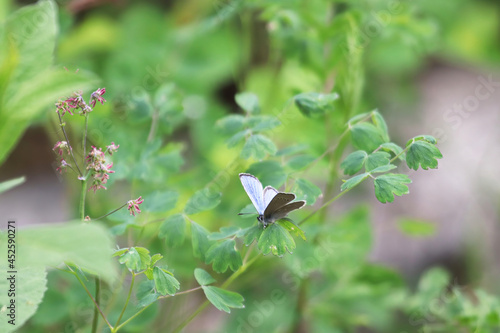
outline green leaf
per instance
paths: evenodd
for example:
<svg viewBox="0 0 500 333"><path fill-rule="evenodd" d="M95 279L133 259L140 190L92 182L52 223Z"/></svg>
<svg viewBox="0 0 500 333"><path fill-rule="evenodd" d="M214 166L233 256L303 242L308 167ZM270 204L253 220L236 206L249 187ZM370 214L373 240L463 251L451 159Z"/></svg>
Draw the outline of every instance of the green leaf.
<svg viewBox="0 0 500 333"><path fill-rule="evenodd" d="M385 142L389 142L389 137L387 125L384 119L380 113L376 110L372 112L372 121L376 128L378 129L382 136Z"/></svg>
<svg viewBox="0 0 500 333"><path fill-rule="evenodd" d="M209 248L211 247L212 243L208 238L209 233L205 228L194 222L191 222L192 245L193 249L193 253L196 257L201 259L202 261L206 261L205 255Z"/></svg>
<svg viewBox="0 0 500 333"><path fill-rule="evenodd" d="M344 170L344 174L349 175L353 175L357 173L363 166L368 155L365 151L361 150L358 150L348 155L340 165L340 168Z"/></svg>
<svg viewBox="0 0 500 333"><path fill-rule="evenodd" d="M37 310L42 300L47 289L47 274L44 267L24 267L18 268L15 280L15 297L8 297L10 286L10 280L8 280L10 274L6 273L0 280L0 288L3 292L0 293L0 312L2 315L2 320L0 320L0 331L7 333L19 329ZM15 299L15 327L7 322L12 319L9 315L10 299ZM5 273L9 269L1 263L0 270ZM7 253L6 245L3 253Z"/></svg>
<svg viewBox="0 0 500 333"><path fill-rule="evenodd" d="M174 208L177 202L179 194L174 191L166 191L157 191L151 194L144 196L144 210L150 212L165 212Z"/></svg>
<svg viewBox="0 0 500 333"><path fill-rule="evenodd" d="M241 152L241 158L246 159L253 157L258 160L264 159L268 154L273 155L276 153L277 149L272 141L266 137L260 134L256 134L251 136L246 142Z"/></svg>
<svg viewBox="0 0 500 333"><path fill-rule="evenodd" d="M200 212L210 210L214 208L220 204L221 200L221 193L216 193L212 191L209 187L203 189L196 192L188 201L184 209L185 214L190 215L196 214Z"/></svg>
<svg viewBox="0 0 500 333"><path fill-rule="evenodd" d="M119 261L121 264L125 264L129 270L138 271L141 269L141 259L139 254L138 251L136 251L134 247L131 247L126 253L120 256Z"/></svg>
<svg viewBox="0 0 500 333"><path fill-rule="evenodd" d="M243 92L235 95L235 100L238 105L244 110L249 113L253 113L256 114L260 112L260 109L258 97L253 93L247 92Z"/></svg>
<svg viewBox="0 0 500 333"><path fill-rule="evenodd" d="M401 231L406 234L412 236L430 236L435 234L436 230L436 224L425 221L414 219L409 218L405 218L398 221L398 226Z"/></svg>
<svg viewBox="0 0 500 333"><path fill-rule="evenodd" d="M294 99L296 105L303 114L308 117L322 117L325 113L333 111L335 102L340 96L336 93L326 94L311 92L303 93L295 96Z"/></svg>
<svg viewBox="0 0 500 333"><path fill-rule="evenodd" d="M303 230L290 219L288 218L284 218L277 221L277 223L281 225L283 227L290 232L295 234L295 235L300 237L304 240L306 240L305 234Z"/></svg>
<svg viewBox="0 0 500 333"><path fill-rule="evenodd" d="M217 281L209 274L209 273L204 270L200 268L196 268L194 272L195 278L197 281L201 286L205 286L213 283Z"/></svg>
<svg viewBox="0 0 500 333"><path fill-rule="evenodd" d="M237 145L244 139L248 132L249 131L246 130L238 132L226 141L226 143L229 149L230 148L234 147Z"/></svg>
<svg viewBox="0 0 500 333"><path fill-rule="evenodd" d="M379 173L383 173L394 169L397 168L395 165L391 164L385 164L387 165L383 165L374 169L369 172L370 174Z"/></svg>
<svg viewBox="0 0 500 333"><path fill-rule="evenodd" d="M365 170L368 172L381 166L384 166L389 164L390 158L390 154L385 152L378 151L370 154L368 156L365 163Z"/></svg>
<svg viewBox="0 0 500 333"><path fill-rule="evenodd" d="M391 142L386 142L388 143L384 143L381 145L381 149L387 152L391 152L395 155L393 156L398 156L399 159L404 161L406 156L403 152L403 154L400 153L404 150L401 147L396 144Z"/></svg>
<svg viewBox="0 0 500 333"><path fill-rule="evenodd" d="M0 183L0 194L21 184L25 182L26 178L23 176L24 177L20 177L8 180Z"/></svg>
<svg viewBox="0 0 500 333"><path fill-rule="evenodd" d="M248 119L247 125L251 132L257 132L266 131L274 128L280 125L281 123L276 117L267 115L264 115L260 116L254 116Z"/></svg>
<svg viewBox="0 0 500 333"><path fill-rule="evenodd" d="M394 195L401 196L409 193L409 189L405 184L411 183L410 179L407 175L401 174L395 174L391 173L379 176L374 179L375 193L378 200L383 203L390 202L394 202Z"/></svg>
<svg viewBox="0 0 500 333"><path fill-rule="evenodd" d="M353 117L348 121L348 125L351 126L364 119L365 120L370 118L371 114L371 112L369 113L364 113L357 115Z"/></svg>
<svg viewBox="0 0 500 333"><path fill-rule="evenodd" d="M439 297L448 285L450 280L450 275L447 271L442 268L438 267L434 267L425 272L421 278L418 284L418 289L420 294L430 301L433 298Z"/></svg>
<svg viewBox="0 0 500 333"><path fill-rule="evenodd" d="M244 241L245 245L248 246L254 242L252 241L257 241L259 240L261 235L264 230L262 225L263 224L259 223L255 225L246 229L246 231Z"/></svg>
<svg viewBox="0 0 500 333"><path fill-rule="evenodd" d="M268 185L278 188L283 185L285 181L287 176L280 163L276 161L266 160L268 161L264 161L252 164L248 169L247 172L255 176L260 180L264 187Z"/></svg>
<svg viewBox="0 0 500 333"><path fill-rule="evenodd" d="M344 182L341 187L341 191L342 191L353 188L364 180L369 177L369 173L365 173L358 175L351 178L345 181Z"/></svg>
<svg viewBox="0 0 500 333"><path fill-rule="evenodd" d="M317 159L313 156L308 154L303 154L305 155L300 155L292 157L288 162L287 165L289 168L295 171L301 170L305 168L310 164Z"/></svg>
<svg viewBox="0 0 500 333"><path fill-rule="evenodd" d="M163 255L159 254L156 254L152 256L149 264L151 266L155 265L157 262L163 258Z"/></svg>
<svg viewBox="0 0 500 333"><path fill-rule="evenodd" d="M152 303L157 300L159 296L162 296L160 294L155 291L155 284L152 277L152 279L150 280L144 280L139 283L137 288L136 297L139 301L137 306L140 308L144 307Z"/></svg>
<svg viewBox="0 0 500 333"><path fill-rule="evenodd" d="M186 231L186 225L185 218L180 214L176 214L167 218L162 224L160 228L159 234L159 238L165 239L167 246L171 247L175 247L183 244L185 239Z"/></svg>
<svg viewBox="0 0 500 333"><path fill-rule="evenodd" d="M240 254L235 248L236 244L234 239L229 239L224 241L213 244L208 250L206 254L205 262L208 264L213 263L213 268L216 272L220 273L224 273L229 266L232 271L236 271L242 264L242 259Z"/></svg>
<svg viewBox="0 0 500 333"><path fill-rule="evenodd" d="M288 230L278 223L272 223L264 229L258 241L258 247L264 256L270 253L276 256L283 256L287 252L292 253L296 246L293 238L290 234Z"/></svg>
<svg viewBox="0 0 500 333"><path fill-rule="evenodd" d="M422 141L430 143L434 145L437 144L437 139L432 136L428 135L419 135L421 136L417 136L411 139L406 143L406 147L407 147L414 142L418 141Z"/></svg>
<svg viewBox="0 0 500 333"><path fill-rule="evenodd" d="M308 205L313 205L320 196L323 196L320 188L308 180L300 178L296 180L294 188L294 192L296 195L298 200L305 200Z"/></svg>
<svg viewBox="0 0 500 333"><path fill-rule="evenodd" d="M154 267L153 272L155 287L158 292L162 295L175 295L176 291L180 289L180 284L178 280L169 272L165 270L158 267Z"/></svg>
<svg viewBox="0 0 500 333"><path fill-rule="evenodd" d="M241 115L230 115L223 118L219 119L216 123L217 128L220 130L222 134L229 135L233 134L240 131L244 129L246 121L245 117Z"/></svg>
<svg viewBox="0 0 500 333"><path fill-rule="evenodd" d="M369 153L373 152L378 147L385 142L379 130L373 125L369 123L364 122L356 124L351 127L351 137L353 145L358 149L363 150Z"/></svg>
<svg viewBox="0 0 500 333"><path fill-rule="evenodd" d="M258 214L255 208L256 207L251 203L247 205L239 212L239 214L244 214L240 216L243 218L256 218L254 214Z"/></svg>
<svg viewBox="0 0 500 333"><path fill-rule="evenodd" d="M406 161L409 168L417 170L420 165L425 171L429 168L433 169L437 168L438 164L437 158L438 159L442 158L442 155L438 148L433 144L426 141L417 141L410 144L409 148L406 155Z"/></svg>
<svg viewBox="0 0 500 333"><path fill-rule="evenodd" d="M309 145L305 144L298 144L296 145L290 146L279 150L275 155L276 156L284 156L293 155L306 150L309 148Z"/></svg>
<svg viewBox="0 0 500 333"><path fill-rule="evenodd" d="M209 240L218 241L216 240L221 240L228 237L233 236L241 231L241 228L240 228L236 226L231 226L227 227L222 227L219 232L215 232L209 235L208 238Z"/></svg>
<svg viewBox="0 0 500 333"><path fill-rule="evenodd" d="M146 269L149 265L151 261L151 258L149 254L149 250L143 247L135 247L135 250L139 253L140 259L140 270L142 270Z"/></svg>
<svg viewBox="0 0 500 333"><path fill-rule="evenodd" d="M115 264L112 258L114 244L107 230L97 223L84 223L79 222L68 222L64 224L46 225L39 227L28 228L19 230L18 245L21 250L18 259L19 265L23 267L32 266L57 266L64 262L71 263L90 273L99 275L104 280L108 283L112 283L116 276Z"/></svg>
<svg viewBox="0 0 500 333"><path fill-rule="evenodd" d="M225 312L230 313L230 308L244 308L243 302L244 300L240 294L222 289L217 287L211 286L201 286L208 300L218 309Z"/></svg>

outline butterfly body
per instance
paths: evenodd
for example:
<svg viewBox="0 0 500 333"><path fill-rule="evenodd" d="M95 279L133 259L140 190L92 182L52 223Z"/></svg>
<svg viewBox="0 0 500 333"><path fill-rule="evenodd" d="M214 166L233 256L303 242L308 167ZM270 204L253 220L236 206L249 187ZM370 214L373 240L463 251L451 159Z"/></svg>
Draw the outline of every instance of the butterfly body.
<svg viewBox="0 0 500 333"><path fill-rule="evenodd" d="M305 201L301 201L291 202L296 198L295 194L281 192L268 185L263 190L263 187L259 180L253 175L245 173L240 173L239 176L242 184L247 194L251 200L258 213L258 221L264 225L264 227L278 220L286 217L290 211L302 208L305 204Z"/></svg>

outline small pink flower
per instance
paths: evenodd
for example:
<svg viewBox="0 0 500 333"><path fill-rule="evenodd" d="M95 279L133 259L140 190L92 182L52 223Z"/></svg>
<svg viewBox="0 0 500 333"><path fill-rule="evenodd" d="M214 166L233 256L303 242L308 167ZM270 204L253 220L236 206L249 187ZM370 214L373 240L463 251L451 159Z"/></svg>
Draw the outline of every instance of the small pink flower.
<svg viewBox="0 0 500 333"><path fill-rule="evenodd" d="M102 99L102 95L106 92L106 89L104 88L99 88L91 94L91 100L90 105L94 108L96 104L96 102L100 102L103 105L106 100L103 97Z"/></svg>
<svg viewBox="0 0 500 333"><path fill-rule="evenodd" d="M119 146L120 145L115 145L115 144L113 141L110 146L109 144L106 148L107 148L107 153L108 151L109 155L111 155L118 150Z"/></svg>
<svg viewBox="0 0 500 333"><path fill-rule="evenodd" d="M70 165L63 159L62 160L61 158L59 167L56 168L56 170L62 174L65 171L67 171L67 167Z"/></svg>
<svg viewBox="0 0 500 333"><path fill-rule="evenodd" d="M127 209L129 210L130 214L131 215L135 216L136 213L141 213L141 211L139 207L139 205L143 203L145 201L141 198L143 197L141 195L140 197L134 200L132 200L128 201L128 207Z"/></svg>
<svg viewBox="0 0 500 333"><path fill-rule="evenodd" d="M53 152L54 151L60 155L61 156L63 156L64 151L66 151L69 153L70 148L67 142L65 141L58 141L53 148ZM56 151L57 148L57 152Z"/></svg>

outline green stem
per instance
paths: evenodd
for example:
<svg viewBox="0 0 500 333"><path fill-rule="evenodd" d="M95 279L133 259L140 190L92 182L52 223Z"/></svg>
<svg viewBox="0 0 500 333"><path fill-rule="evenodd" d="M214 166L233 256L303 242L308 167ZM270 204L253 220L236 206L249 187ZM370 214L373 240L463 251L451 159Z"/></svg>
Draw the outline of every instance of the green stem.
<svg viewBox="0 0 500 333"><path fill-rule="evenodd" d="M69 138L65 130L65 126L63 123L61 115L57 112L59 118L59 122L60 126L65 138L68 145L70 154L74 162L80 176L82 177L83 175L82 171L81 171L79 166L73 153L72 146L70 145Z"/></svg>
<svg viewBox="0 0 500 333"><path fill-rule="evenodd" d="M88 123L89 113L85 114L85 128L82 145L83 147L83 159L82 159L85 166L86 152L87 135L88 131Z"/></svg>
<svg viewBox="0 0 500 333"><path fill-rule="evenodd" d="M110 215L116 212L124 207L128 204L128 202L124 204L118 208L108 213L97 218L91 220L98 220L105 217ZM164 220L163 218L162 221Z"/></svg>
<svg viewBox="0 0 500 333"><path fill-rule="evenodd" d="M154 302L146 306L133 315L125 321L122 324L115 328L111 330L111 333L115 333L119 331L119 330L144 311L150 306L155 303Z"/></svg>
<svg viewBox="0 0 500 333"><path fill-rule="evenodd" d="M99 277L95 277L95 301L97 306L94 309L93 319L92 326L92 333L96 333L98 324L99 314L98 305L100 305L100 285L101 285Z"/></svg>
<svg viewBox="0 0 500 333"><path fill-rule="evenodd" d="M86 178L81 180L81 192L79 209L80 215L80 219L83 221L85 218L85 201L87 189L87 180Z"/></svg>
<svg viewBox="0 0 500 333"><path fill-rule="evenodd" d="M122 310L119 316L115 325L117 331L121 326L119 324L124 314L130 300L133 288L135 281L135 276L136 276L134 272L132 272L132 279L131 281L129 290L126 301Z"/></svg>

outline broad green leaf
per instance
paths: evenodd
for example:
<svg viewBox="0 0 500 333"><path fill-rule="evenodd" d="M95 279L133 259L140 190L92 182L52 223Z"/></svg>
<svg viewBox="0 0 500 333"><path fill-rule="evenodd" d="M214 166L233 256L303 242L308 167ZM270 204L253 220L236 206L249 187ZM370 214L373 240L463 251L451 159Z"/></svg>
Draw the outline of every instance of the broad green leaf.
<svg viewBox="0 0 500 333"><path fill-rule="evenodd" d="M258 241L258 247L264 256L272 252L273 255L282 257L286 252L292 253L296 246L293 238L290 234L288 230L279 223L272 223L263 230L261 235Z"/></svg>
<svg viewBox="0 0 500 333"><path fill-rule="evenodd" d="M229 149L230 148L234 147L237 145L243 140L249 131L245 130L243 131L238 132L231 137L226 141L226 143Z"/></svg>
<svg viewBox="0 0 500 333"><path fill-rule="evenodd" d="M254 242L259 240L261 235L264 230L261 223L259 223L247 229L246 230L244 241L245 245L248 246Z"/></svg>
<svg viewBox="0 0 500 333"><path fill-rule="evenodd" d="M217 281L209 274L209 273L204 270L200 268L196 268L194 272L195 278L197 281L201 286L205 286L213 283Z"/></svg>
<svg viewBox="0 0 500 333"><path fill-rule="evenodd" d="M200 260L205 261L205 255L209 248L211 247L212 243L208 238L209 233L205 228L194 222L191 222L192 245L193 249L193 253L196 257L202 259Z"/></svg>
<svg viewBox="0 0 500 333"><path fill-rule="evenodd" d="M0 281L0 290L3 290L0 294L0 313L2 320L0 320L0 331L5 333L17 330L36 312L47 288L47 274L45 268L40 266L16 268L17 273L13 274L5 273L9 270L2 263L0 269L4 274ZM10 276L15 274L15 297L9 297L8 292L11 283ZM10 317L10 311L9 307L12 306L10 302L11 298L15 300L15 313L14 317ZM15 325L11 325L8 321L14 319ZM2 246L3 253L7 253L7 249Z"/></svg>
<svg viewBox="0 0 500 333"><path fill-rule="evenodd" d="M217 287L211 286L201 286L208 300L218 309L225 312L230 313L230 308L244 308L243 302L244 300L240 294L222 289Z"/></svg>
<svg viewBox="0 0 500 333"><path fill-rule="evenodd" d="M246 121L245 117L241 115L230 115L220 119L216 122L216 125L221 132L226 135L231 135L244 129Z"/></svg>
<svg viewBox="0 0 500 333"><path fill-rule="evenodd" d="M364 123L359 123L352 126L350 131L353 145L358 149L363 150L369 153L373 152L378 147L385 142L379 130L373 125L369 123L363 122Z"/></svg>
<svg viewBox="0 0 500 333"><path fill-rule="evenodd" d="M154 267L153 272L155 287L158 293L162 295L175 295L176 291L180 289L180 284L178 280L169 272L165 270L158 267Z"/></svg>
<svg viewBox="0 0 500 333"><path fill-rule="evenodd" d="M276 153L277 149L273 142L268 138L260 134L255 134L250 137L246 142L241 152L241 158L246 159L253 157L258 160L264 159L268 154L273 155Z"/></svg>
<svg viewBox="0 0 500 333"><path fill-rule="evenodd" d="M151 266L155 265L157 262L163 258L163 255L159 254L156 254L151 257L151 260L149 264Z"/></svg>
<svg viewBox="0 0 500 333"><path fill-rule="evenodd" d="M353 188L364 180L369 177L369 173L365 173L358 175L351 178L345 181L344 182L341 187L341 191L342 191Z"/></svg>
<svg viewBox="0 0 500 333"><path fill-rule="evenodd" d="M399 159L404 161L405 159L406 154L405 153L401 154L401 153L403 150L401 147L394 143L390 142L386 142L381 145L381 149L387 152L391 152L395 155L393 156L398 156Z"/></svg>
<svg viewBox="0 0 500 333"><path fill-rule="evenodd" d="M145 211L152 212L165 212L174 208L177 202L179 196L177 192L173 191L157 191L150 194L144 196L144 201L143 206Z"/></svg>
<svg viewBox="0 0 500 333"><path fill-rule="evenodd" d="M162 224L160 228L159 234L159 238L165 239L167 245L171 247L179 246L184 243L186 232L186 222L184 217L180 214L176 214L167 218Z"/></svg>
<svg viewBox="0 0 500 333"><path fill-rule="evenodd" d="M342 162L340 165L341 169L345 170L344 171L344 174L349 175L353 175L360 171L363 166L368 155L365 151L361 150L360 150L353 152L346 157Z"/></svg>
<svg viewBox="0 0 500 333"><path fill-rule="evenodd" d="M353 125L362 120L365 120L370 118L371 117L371 113L369 111L368 113L364 113L357 115L353 117L348 121L348 125L352 126Z"/></svg>
<svg viewBox="0 0 500 333"><path fill-rule="evenodd" d="M382 166L388 165L390 160L390 154L385 152L380 151L369 154L366 159L365 166L365 170L368 172Z"/></svg>
<svg viewBox="0 0 500 333"><path fill-rule="evenodd" d="M130 248L123 248L121 249L115 250L112 255L112 257L121 256L130 250L128 249Z"/></svg>
<svg viewBox="0 0 500 333"><path fill-rule="evenodd" d="M385 142L389 142L389 137L387 125L384 119L380 113L376 110L372 112L372 121L376 128L378 129L382 136Z"/></svg>
<svg viewBox="0 0 500 333"><path fill-rule="evenodd" d="M20 177L6 181L0 183L0 194L10 189L20 185L21 184L25 182L26 178L23 176L24 177Z"/></svg>
<svg viewBox="0 0 500 333"><path fill-rule="evenodd" d="M429 301L433 298L438 298L448 285L450 280L450 274L442 268L434 267L425 272L421 278L418 284L418 289L420 293L423 297Z"/></svg>
<svg viewBox="0 0 500 333"><path fill-rule="evenodd" d="M391 164L385 164L387 165L383 165L374 169L369 172L370 174L379 173L383 173L394 169L397 168L395 165Z"/></svg>
<svg viewBox="0 0 500 333"><path fill-rule="evenodd" d="M196 192L188 201L184 209L185 214L190 215L196 214L200 212L210 210L214 208L220 204L221 200L221 193L216 193L212 191L208 187L203 189Z"/></svg>
<svg viewBox="0 0 500 333"><path fill-rule="evenodd" d="M260 109L258 97L253 93L247 92L243 92L235 95L235 100L238 105L244 110L249 113L253 113L256 114L260 112Z"/></svg>
<svg viewBox="0 0 500 333"><path fill-rule="evenodd" d="M112 283L116 276L116 270L114 261L111 257L113 252L114 243L108 233L108 231L97 223L68 222L64 224L47 225L19 230L18 245L21 250L19 254L18 259L19 264L24 267L31 266L57 266L65 262L71 263L93 274L97 274L108 283Z"/></svg>
<svg viewBox="0 0 500 333"><path fill-rule="evenodd" d="M321 189L317 186L308 180L300 178L296 180L294 188L294 192L296 195L298 200L305 200L308 205L313 205L316 201L322 194Z"/></svg>
<svg viewBox="0 0 500 333"><path fill-rule="evenodd" d="M149 122L153 114L154 107L150 96L148 92L144 89L139 87L134 93L131 97L129 103L130 106L126 116L129 118L130 122L142 124L141 123Z"/></svg>
<svg viewBox="0 0 500 333"><path fill-rule="evenodd" d="M422 141L427 142L434 145L437 144L437 139L432 136L428 135L419 135L421 136L417 136L407 141L406 146L407 147L414 142L418 141Z"/></svg>
<svg viewBox="0 0 500 333"><path fill-rule="evenodd" d="M410 144L409 148L406 154L406 160L408 167L412 169L417 170L420 165L422 169L426 170L429 168L433 169L437 168L438 164L437 158L438 159L442 158L442 155L438 148L433 144L426 141L417 141Z"/></svg>
<svg viewBox="0 0 500 333"><path fill-rule="evenodd" d="M277 156L284 156L293 155L304 151L308 149L309 147L309 145L305 144L298 144L296 145L291 146L278 150L278 152L274 155Z"/></svg>
<svg viewBox="0 0 500 333"><path fill-rule="evenodd" d="M139 253L141 265L140 263L140 269L143 270L147 268L150 264L151 260L151 258L149 254L149 250L143 247L135 247L135 250Z"/></svg>
<svg viewBox="0 0 500 333"><path fill-rule="evenodd" d="M290 219L288 218L283 218L285 219L281 219L275 223L281 224L280 225L290 232L300 237L304 240L306 240L305 234L303 230Z"/></svg>
<svg viewBox="0 0 500 333"><path fill-rule="evenodd" d="M264 161L252 164L248 169L247 172L255 176L260 180L264 187L268 185L278 188L283 185L285 181L287 176L280 163L276 161L266 160L268 161Z"/></svg>
<svg viewBox="0 0 500 333"><path fill-rule="evenodd" d="M205 262L208 264L212 263L214 271L220 273L224 273L229 267L232 271L236 271L242 264L242 259L240 253L235 249L236 244L234 239L229 239L224 241L213 244L208 250L206 254Z"/></svg>
<svg viewBox="0 0 500 333"><path fill-rule="evenodd" d="M230 226L228 227L222 227L219 232L215 232L209 235L207 239L215 241L217 240L221 240L228 237L233 236L240 232L241 230L242 229L236 226Z"/></svg>
<svg viewBox="0 0 500 333"><path fill-rule="evenodd" d="M303 93L295 96L294 99L296 105L303 114L308 117L320 117L329 112L333 111L335 107L334 105L339 96L337 93L326 94L311 92Z"/></svg>
<svg viewBox="0 0 500 333"><path fill-rule="evenodd" d="M120 256L119 261L121 264L125 264L129 270L140 271L142 266L140 254L138 252L134 247L131 247L126 253Z"/></svg>
<svg viewBox="0 0 500 333"><path fill-rule="evenodd" d="M292 157L287 163L287 166L291 169L295 171L301 170L305 168L310 164L317 159L313 156L308 154L303 154L305 155L300 155Z"/></svg>
<svg viewBox="0 0 500 333"><path fill-rule="evenodd" d="M410 179L407 175L401 174L395 174L391 173L379 176L374 179L375 193L378 200L383 203L392 202L394 201L394 195L401 196L409 193L408 186L404 184L412 183Z"/></svg>
<svg viewBox="0 0 500 333"><path fill-rule="evenodd" d="M139 301L137 306L140 308L144 307L152 303L157 300L159 296L162 296L160 294L155 291L155 284L152 277L152 279L150 280L144 280L140 282L137 288L136 297Z"/></svg>
<svg viewBox="0 0 500 333"><path fill-rule="evenodd" d="M398 221L398 226L401 231L406 234L412 236L430 236L435 234L436 230L436 225L430 222L413 219L405 218Z"/></svg>
<svg viewBox="0 0 500 333"><path fill-rule="evenodd" d="M281 123L276 117L267 115L264 115L260 116L254 116L248 119L247 125L251 132L256 132L267 131L272 129L280 125Z"/></svg>

